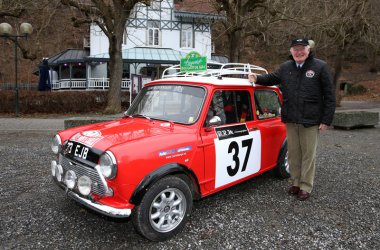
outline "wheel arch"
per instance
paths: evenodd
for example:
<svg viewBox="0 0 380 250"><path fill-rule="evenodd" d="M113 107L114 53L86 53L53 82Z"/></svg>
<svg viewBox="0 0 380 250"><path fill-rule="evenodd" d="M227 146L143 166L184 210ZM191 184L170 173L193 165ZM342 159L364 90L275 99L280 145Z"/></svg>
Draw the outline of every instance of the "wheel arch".
<svg viewBox="0 0 380 250"><path fill-rule="evenodd" d="M185 166L181 164L175 163L169 163L157 169L145 176L141 182L138 185L134 191L129 201L131 204L138 205L141 201L143 197L150 187L159 180L166 176L171 175L175 175L184 180L189 186L193 195L193 199L199 199L201 195L200 194L200 188L198 180L195 174L192 170Z"/></svg>
<svg viewBox="0 0 380 250"><path fill-rule="evenodd" d="M282 144L279 152L277 158L278 156L277 161L277 165L278 165L281 159L281 156L284 150L287 150L287 138L285 138Z"/></svg>
<svg viewBox="0 0 380 250"><path fill-rule="evenodd" d="M285 179L290 177L289 167L289 163L286 155L287 153L287 139L285 138L281 146L281 148L278 155L277 163L274 169L273 168L274 173L277 177L281 179Z"/></svg>

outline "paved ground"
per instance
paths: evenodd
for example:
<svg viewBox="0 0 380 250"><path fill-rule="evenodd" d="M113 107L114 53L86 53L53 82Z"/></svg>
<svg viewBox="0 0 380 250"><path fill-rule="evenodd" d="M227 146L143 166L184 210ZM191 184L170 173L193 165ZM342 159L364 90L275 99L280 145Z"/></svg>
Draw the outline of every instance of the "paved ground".
<svg viewBox="0 0 380 250"><path fill-rule="evenodd" d="M56 130L63 129L63 119L0 119L0 194L0 249L133 249L380 249L380 156L379 152L380 128L345 130L328 130L321 134L319 147L315 189L309 201L301 202L286 194L287 181L277 179L268 173L207 198L195 202L193 213L183 232L175 238L165 242L157 243L150 242L138 235L134 230L131 221L110 219L85 209L66 197L62 190L55 186L50 177L50 162L53 158L50 148L50 142Z"/></svg>

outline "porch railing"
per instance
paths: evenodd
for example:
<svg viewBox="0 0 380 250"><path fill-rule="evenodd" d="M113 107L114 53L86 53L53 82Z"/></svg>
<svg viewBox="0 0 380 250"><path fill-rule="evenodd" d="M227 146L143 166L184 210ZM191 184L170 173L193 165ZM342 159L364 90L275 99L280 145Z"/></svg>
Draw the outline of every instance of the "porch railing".
<svg viewBox="0 0 380 250"><path fill-rule="evenodd" d="M66 79L56 80L52 82L52 88L53 90L57 90L80 89L100 89L104 90L109 88L109 78L89 78L87 83L85 79ZM122 90L129 90L131 81L130 79L122 79L121 86Z"/></svg>

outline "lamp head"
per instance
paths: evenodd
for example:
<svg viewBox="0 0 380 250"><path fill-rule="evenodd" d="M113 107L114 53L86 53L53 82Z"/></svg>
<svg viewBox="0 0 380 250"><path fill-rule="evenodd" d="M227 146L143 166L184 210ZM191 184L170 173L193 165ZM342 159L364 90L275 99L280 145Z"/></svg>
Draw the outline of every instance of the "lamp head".
<svg viewBox="0 0 380 250"><path fill-rule="evenodd" d="M31 24L27 23L22 23L20 26L20 31L22 35L29 35L33 32L33 28Z"/></svg>
<svg viewBox="0 0 380 250"><path fill-rule="evenodd" d="M8 36L12 34L12 26L8 23L1 23L0 26L0 35L4 35Z"/></svg>

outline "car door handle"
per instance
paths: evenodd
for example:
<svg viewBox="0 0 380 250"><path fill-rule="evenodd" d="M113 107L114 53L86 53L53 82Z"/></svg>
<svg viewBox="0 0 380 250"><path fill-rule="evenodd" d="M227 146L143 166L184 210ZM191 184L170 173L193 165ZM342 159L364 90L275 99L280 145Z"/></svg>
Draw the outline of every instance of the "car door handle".
<svg viewBox="0 0 380 250"><path fill-rule="evenodd" d="M255 126L256 127L249 128L249 131L255 131L259 129L259 128Z"/></svg>

